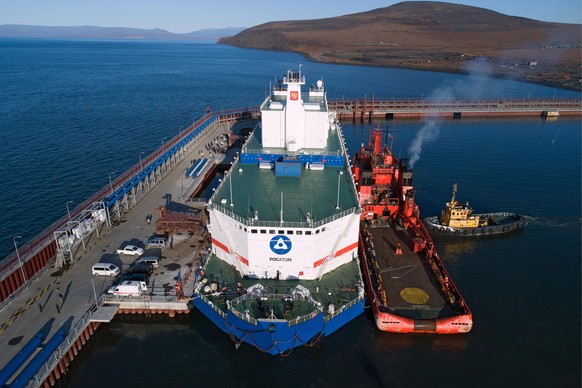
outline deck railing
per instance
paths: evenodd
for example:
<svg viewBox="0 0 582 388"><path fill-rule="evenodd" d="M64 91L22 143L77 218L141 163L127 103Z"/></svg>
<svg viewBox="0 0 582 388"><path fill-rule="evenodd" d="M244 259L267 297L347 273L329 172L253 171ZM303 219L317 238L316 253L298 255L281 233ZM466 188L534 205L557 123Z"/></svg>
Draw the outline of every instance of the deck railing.
<svg viewBox="0 0 582 388"><path fill-rule="evenodd" d="M209 210L210 209L214 208L243 224L249 227L275 227L298 228L316 228L346 216L347 215L360 212L359 207L353 207L343 211L333 214L318 221L306 222L308 221L297 221L293 222L289 221L275 221L255 220L251 218L246 219L223 206L213 203L208 205Z"/></svg>
<svg viewBox="0 0 582 388"><path fill-rule="evenodd" d="M362 294L358 294L358 296L346 304L345 304L341 306L332 313L325 316L324 319L326 322L334 318L340 314L344 311L348 309L364 299L366 297Z"/></svg>
<svg viewBox="0 0 582 388"><path fill-rule="evenodd" d="M297 301L306 302L313 306L313 310L303 316L299 316L291 320L287 320L289 327L306 321L313 318L323 311L318 302L314 300L311 296L305 297L298 295L294 297L288 294L263 294L260 296L266 297L270 300L285 300L286 298L290 298L295 302ZM239 304L247 300L256 298L258 294L248 293L242 295L237 298L227 302L228 308L231 312L241 319L255 325L257 324L257 320L251 316L243 313L235 309L233 305Z"/></svg>
<svg viewBox="0 0 582 388"><path fill-rule="evenodd" d="M105 302L104 296L100 296L95 302L86 312L72 329L68 333L68 334L63 341L45 363L37 372L27 385L29 387L38 387L42 385L51 372L66 354L72 345L89 324L91 318L95 313Z"/></svg>
<svg viewBox="0 0 582 388"><path fill-rule="evenodd" d="M226 319L227 314L222 310L215 305L209 298L202 294L198 293L198 297L199 297L216 312L223 318Z"/></svg>

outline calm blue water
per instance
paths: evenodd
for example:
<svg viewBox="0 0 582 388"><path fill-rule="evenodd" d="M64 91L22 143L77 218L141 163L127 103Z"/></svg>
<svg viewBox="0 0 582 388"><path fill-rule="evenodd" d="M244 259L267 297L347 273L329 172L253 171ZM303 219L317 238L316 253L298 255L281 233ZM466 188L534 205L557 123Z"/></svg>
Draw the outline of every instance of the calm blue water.
<svg viewBox="0 0 582 388"><path fill-rule="evenodd" d="M414 172L417 200L424 215L436 215L450 198L452 183L459 182L459 199L466 200L478 211L511 210L530 216L530 224L521 233L475 240L438 239L436 244L449 272L474 313L475 328L466 336L441 337L392 335L377 331L367 313L321 343L317 348L297 349L287 358L265 356L244 346L235 351L231 341L196 311L181 321L116 322L103 326L65 384L73 387L199 385L228 386L376 386L389 387L428 386L580 386L581 263L581 121L561 119L549 122L539 120L445 121L432 123L436 138L424 144ZM118 175L162 144L162 139L175 136L210 106L213 110L259 105L276 76L301 63L310 83L323 75L330 98L394 98L443 96L458 98L513 98L578 96L573 92L506 80L428 72L308 63L296 54L239 49L215 44L170 42L23 40L2 39L0 43L0 153L2 157L0 203L0 258L13 251L12 236L22 235L21 245L65 214L67 200L79 204ZM408 148L425 122L388 122L387 126L394 135L394 151L404 158L409 155ZM369 125L343 126L350 151L368 139Z"/></svg>

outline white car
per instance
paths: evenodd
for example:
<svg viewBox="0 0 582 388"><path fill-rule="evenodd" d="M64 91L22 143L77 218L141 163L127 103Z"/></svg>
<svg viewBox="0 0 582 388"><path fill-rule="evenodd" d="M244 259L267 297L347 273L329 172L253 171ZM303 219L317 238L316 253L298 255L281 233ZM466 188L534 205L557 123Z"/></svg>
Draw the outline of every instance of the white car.
<svg viewBox="0 0 582 388"><path fill-rule="evenodd" d="M116 253L119 254L132 255L136 255L138 256L143 254L144 252L143 248L138 247L133 245L128 245L123 248L117 250Z"/></svg>

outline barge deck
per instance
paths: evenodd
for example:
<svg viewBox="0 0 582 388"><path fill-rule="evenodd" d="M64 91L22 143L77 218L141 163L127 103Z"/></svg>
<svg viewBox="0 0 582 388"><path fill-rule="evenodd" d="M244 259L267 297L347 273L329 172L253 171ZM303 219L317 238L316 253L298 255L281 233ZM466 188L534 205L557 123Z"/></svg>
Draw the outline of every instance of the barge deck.
<svg viewBox="0 0 582 388"><path fill-rule="evenodd" d="M381 287L385 293L384 302L379 305L380 311L392 312L413 319L435 319L455 313L446 302L445 296L442 291L440 284L436 283L430 275L431 271L419 252L415 252L411 246L413 242L411 237L406 230L396 223L391 222L383 225L366 227L373 240L377 266L376 270L380 277ZM405 242L401 246L401 254L394 254L398 242Z"/></svg>

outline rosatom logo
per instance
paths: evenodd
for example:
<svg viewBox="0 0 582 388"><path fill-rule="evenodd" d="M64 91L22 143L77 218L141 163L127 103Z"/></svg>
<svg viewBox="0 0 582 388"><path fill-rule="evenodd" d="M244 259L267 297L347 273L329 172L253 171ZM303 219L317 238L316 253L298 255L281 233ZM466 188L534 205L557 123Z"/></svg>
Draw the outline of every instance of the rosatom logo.
<svg viewBox="0 0 582 388"><path fill-rule="evenodd" d="M282 255L286 254L291 250L292 246L292 242L287 236L283 235L278 235L273 237L270 241L270 247L273 252L278 255Z"/></svg>
<svg viewBox="0 0 582 388"><path fill-rule="evenodd" d="M293 100L298 100L298 91L291 91L290 94L290 99Z"/></svg>

